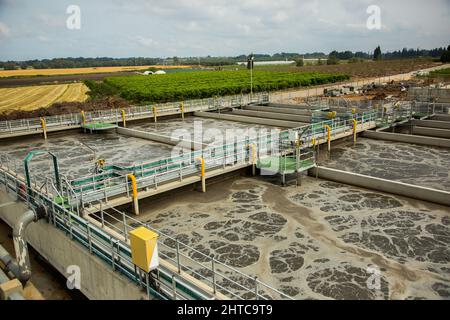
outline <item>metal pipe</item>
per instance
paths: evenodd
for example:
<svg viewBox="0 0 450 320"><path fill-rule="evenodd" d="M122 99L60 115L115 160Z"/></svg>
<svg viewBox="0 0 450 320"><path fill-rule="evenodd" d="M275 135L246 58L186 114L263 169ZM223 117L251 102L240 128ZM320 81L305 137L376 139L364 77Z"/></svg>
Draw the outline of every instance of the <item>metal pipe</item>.
<svg viewBox="0 0 450 320"><path fill-rule="evenodd" d="M25 283L31 278L31 268L27 243L24 237L26 229L30 223L35 222L47 216L47 210L43 207L38 207L35 212L31 210L25 212L14 225L13 230L13 242L17 261L11 257L11 255L0 245L0 260L5 266L6 270L11 272L20 282Z"/></svg>

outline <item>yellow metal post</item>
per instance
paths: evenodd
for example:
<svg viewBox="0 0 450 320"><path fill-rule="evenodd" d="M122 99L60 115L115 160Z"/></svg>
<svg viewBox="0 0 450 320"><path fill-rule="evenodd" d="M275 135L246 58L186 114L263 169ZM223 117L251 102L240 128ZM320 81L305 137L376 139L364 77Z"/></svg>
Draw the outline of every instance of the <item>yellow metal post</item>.
<svg viewBox="0 0 450 320"><path fill-rule="evenodd" d="M355 119L353 119L353 139L354 143L356 143L357 135L357 120Z"/></svg>
<svg viewBox="0 0 450 320"><path fill-rule="evenodd" d="M324 127L327 131L327 136L328 148L328 152L332 151L331 150L331 127L329 125L325 125Z"/></svg>
<svg viewBox="0 0 450 320"><path fill-rule="evenodd" d="M134 175L132 174L128 174L128 178L131 180L132 194L133 199L134 211L136 215L139 215L139 210L138 195L136 179Z"/></svg>
<svg viewBox="0 0 450 320"><path fill-rule="evenodd" d="M126 128L126 114L124 109L121 110L122 117L123 127Z"/></svg>
<svg viewBox="0 0 450 320"><path fill-rule="evenodd" d="M82 124L85 125L86 124L86 120L85 113L82 109L81 114L82 120Z"/></svg>
<svg viewBox="0 0 450 320"><path fill-rule="evenodd" d="M157 110L156 106L153 106L152 110L153 110L154 121L156 124L157 120Z"/></svg>
<svg viewBox="0 0 450 320"><path fill-rule="evenodd" d="M42 128L43 130L44 139L47 140L47 131L46 122L45 118L41 117L40 119Z"/></svg>
<svg viewBox="0 0 450 320"><path fill-rule="evenodd" d="M183 101L180 105L180 110L183 121L184 119L184 105Z"/></svg>
<svg viewBox="0 0 450 320"><path fill-rule="evenodd" d="M201 174L202 192L204 193L206 192L206 188L205 173L205 162L203 158L204 157L200 157L196 159L201 162Z"/></svg>
<svg viewBox="0 0 450 320"><path fill-rule="evenodd" d="M255 144L252 144L248 145L249 150L251 147L251 155L252 171L252 175L255 176L256 174L256 148Z"/></svg>

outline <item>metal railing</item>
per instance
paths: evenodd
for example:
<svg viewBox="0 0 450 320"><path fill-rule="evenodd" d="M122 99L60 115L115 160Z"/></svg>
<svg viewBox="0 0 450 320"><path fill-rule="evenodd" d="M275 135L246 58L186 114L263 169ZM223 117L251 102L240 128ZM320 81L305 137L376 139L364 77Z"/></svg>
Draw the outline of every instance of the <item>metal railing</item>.
<svg viewBox="0 0 450 320"><path fill-rule="evenodd" d="M206 111L227 108L254 103L267 103L269 98L267 93L257 93L252 96L248 95L238 95L214 98L191 100L179 102L128 107L123 109L126 116L126 120L129 120L159 116L187 113L197 111ZM13 133L26 132L34 133L42 130L41 118L32 118L26 119L0 121L0 136ZM117 123L122 122L122 109L111 109L107 110L87 111L83 114L86 122L102 122ZM81 126L83 121L81 113L72 113L70 114L43 117L45 120L47 129L60 127ZM183 112L180 106L183 103Z"/></svg>
<svg viewBox="0 0 450 320"><path fill-rule="evenodd" d="M138 190L149 189L157 190L161 186L176 181L181 182L186 179L195 176L200 177L200 166L199 157L204 160L206 172L240 166L252 165L252 144L256 147L258 159L264 155L276 154L279 150L278 145L279 139L285 137L287 133L272 133L267 135L254 138L249 138L230 144L210 147L202 150L189 152L177 157L172 157L128 167L110 166L108 172L72 180L68 182L72 190L65 190L70 192L65 193L71 206L79 203L83 206L84 204L100 200L105 200L118 195L130 196L131 190L128 174L132 173L136 178Z"/></svg>
<svg viewBox="0 0 450 320"><path fill-rule="evenodd" d="M133 174L136 178L138 191L143 190L157 190L160 186L177 181L181 183L185 179L196 176L200 181L200 169L199 158L204 159L206 172L220 169L224 170L231 167L251 165L251 144L256 147L256 157L258 161L267 156L279 155L284 152L281 148L289 138L289 129L278 133L272 133L266 136L254 138L249 138L227 145L210 147L202 150L189 152L177 157L172 157L128 167L112 166L108 167L106 171L100 174L75 179L68 182L71 188L70 190L65 190L64 194L68 199L70 205L83 205L102 200L107 201L112 198L118 196L130 197L131 189L128 174ZM327 135L326 126L330 126L332 137L340 133L352 130L353 126L353 120L342 120L336 119L320 122L294 129L300 132L303 147L310 146L313 138L317 139L326 139ZM353 115L358 124L364 124L368 122L375 123L377 117L376 112L368 112L366 113Z"/></svg>
<svg viewBox="0 0 450 320"><path fill-rule="evenodd" d="M446 115L450 114L450 103L427 102L412 101L414 102L411 102L412 107L412 111L420 116L429 116L439 114L446 114Z"/></svg>
<svg viewBox="0 0 450 320"><path fill-rule="evenodd" d="M202 150L185 153L177 157L171 157L149 162L145 162L127 167L115 165L105 167L104 172L71 180L63 179L61 196L68 199L68 203L72 206L83 206L92 202L109 199L116 196L130 196L131 190L128 175L130 173L136 176L138 190L156 190L163 185L177 181L181 182L186 179L196 176L200 177L200 167L198 159L201 157L205 162L205 172L221 169L229 169L251 165L252 151L251 145L255 146L257 152L256 157L258 161L266 156L278 155L284 152L280 148L289 138L289 130L285 130L278 133L272 133L262 136L244 139L228 145L210 147ZM332 138L341 132L346 132L353 129L353 120L342 120L334 119L308 125L293 129L299 131L302 142L302 146L307 147L311 145L312 139L326 139L327 133L325 126L330 126ZM0 155L0 165L17 175L24 165L4 155ZM353 115L359 124L376 121L376 111ZM31 180L42 184L47 178L31 174Z"/></svg>
<svg viewBox="0 0 450 320"><path fill-rule="evenodd" d="M147 223L138 220L104 203L98 203L97 214L91 214L102 226L110 229L128 239L128 232L140 226L143 226L157 233L159 236L158 240L160 257L169 262L175 267L178 273L185 272L206 284L213 289L213 292L222 294L233 299L254 299L258 300L277 299L288 299L292 300L293 298L254 277L248 275L235 268L229 266L217 259L194 248L184 243L175 236L171 236L159 230L154 228Z"/></svg>
<svg viewBox="0 0 450 320"><path fill-rule="evenodd" d="M137 269L132 262L131 257L131 251L127 243L109 234L105 231L84 219L77 214L56 203L45 195L33 189L29 189L19 180L5 171L0 170L0 186L2 185L7 193L12 193L17 199L26 203L28 207L33 209L42 205L46 207L49 214L47 221L55 227L63 231L70 239L75 241L87 249L93 255L99 258L108 265L115 271L123 275L143 288L149 297L155 297L161 299L169 299L172 297L177 297L177 299L210 299L211 295L198 291L188 290L183 283L181 278L173 278L173 274L168 269L160 268L157 273L143 275L143 272Z"/></svg>
<svg viewBox="0 0 450 320"><path fill-rule="evenodd" d="M17 200L23 201L31 208L35 208L41 205L45 206L49 213L48 222L65 233L71 239L79 243L91 253L101 259L114 270L125 276L143 288L149 296L161 299L210 299L216 297L217 292L230 299L255 299L259 300L278 299L294 299L289 296L267 284L236 269L204 253L181 242L177 239L166 234L115 209L102 204L99 216L91 215L99 222L100 227L81 217L78 210L72 211L62 205L56 203L49 194L42 193L34 188L29 189L15 176L0 168L0 184L6 192L14 194ZM158 233L161 248L160 257L166 262L173 265L177 271L173 272L161 265L157 270L148 274L136 268L131 259L131 250L128 243L128 232L139 226L144 226ZM193 281L186 278L183 273L189 274L212 290L199 289ZM111 235L112 231L118 233L120 237Z"/></svg>

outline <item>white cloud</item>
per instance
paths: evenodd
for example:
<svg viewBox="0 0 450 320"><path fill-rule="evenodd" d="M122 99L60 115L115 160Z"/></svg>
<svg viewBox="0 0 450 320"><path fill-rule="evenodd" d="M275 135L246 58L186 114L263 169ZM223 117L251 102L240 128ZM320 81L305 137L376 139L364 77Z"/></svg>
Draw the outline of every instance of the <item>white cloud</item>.
<svg viewBox="0 0 450 320"><path fill-rule="evenodd" d="M151 47L159 45L157 44L159 43L151 38L140 36L135 36L130 39L136 42L140 45L146 47Z"/></svg>
<svg viewBox="0 0 450 320"><path fill-rule="evenodd" d="M0 23L0 37L9 37L10 35L10 28L5 23L1 22Z"/></svg>
<svg viewBox="0 0 450 320"><path fill-rule="evenodd" d="M198 22L194 21L191 21L186 24L183 24L182 28L186 31L191 32L197 32L202 30Z"/></svg>
<svg viewBox="0 0 450 320"><path fill-rule="evenodd" d="M40 41L43 42L48 42L51 40L47 37L42 35L40 35L36 38Z"/></svg>
<svg viewBox="0 0 450 320"><path fill-rule="evenodd" d="M272 17L272 21L276 22L277 23L281 23L286 22L289 18L289 16L283 11L279 11Z"/></svg>
<svg viewBox="0 0 450 320"><path fill-rule="evenodd" d="M430 48L447 45L450 26L450 0L390 0L268 0L136 0L132 1L120 0L97 1L87 0L76 0L82 11L82 32L68 32L65 26L65 5L56 6L53 0L27 1L12 1L0 8L0 38L14 31L14 37L9 36L7 49L2 48L0 59L10 59L75 55L82 56L174 56L237 55L254 51L258 53L330 51L335 50L353 50L372 51L379 43L384 51L405 47ZM374 3L381 8L382 29L372 31L365 28L367 17L366 8ZM45 44L41 35L52 40Z"/></svg>
<svg viewBox="0 0 450 320"><path fill-rule="evenodd" d="M238 23L236 26L238 30L246 35L249 35L251 31L251 27L249 25L245 24Z"/></svg>

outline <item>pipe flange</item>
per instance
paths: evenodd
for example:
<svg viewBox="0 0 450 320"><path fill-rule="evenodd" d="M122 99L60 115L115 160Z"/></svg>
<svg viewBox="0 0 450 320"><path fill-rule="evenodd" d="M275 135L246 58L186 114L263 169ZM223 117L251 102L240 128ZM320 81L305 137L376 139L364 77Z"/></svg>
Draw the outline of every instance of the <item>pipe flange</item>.
<svg viewBox="0 0 450 320"><path fill-rule="evenodd" d="M35 209L35 213L36 217L35 221L37 221L41 219L46 218L48 214L47 209L46 207L41 205Z"/></svg>

